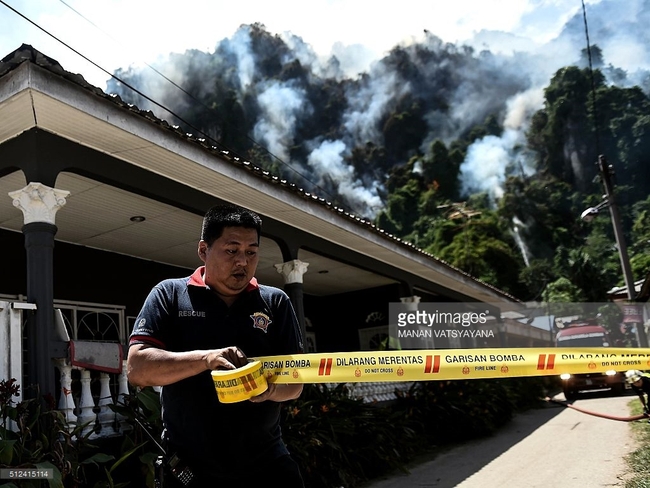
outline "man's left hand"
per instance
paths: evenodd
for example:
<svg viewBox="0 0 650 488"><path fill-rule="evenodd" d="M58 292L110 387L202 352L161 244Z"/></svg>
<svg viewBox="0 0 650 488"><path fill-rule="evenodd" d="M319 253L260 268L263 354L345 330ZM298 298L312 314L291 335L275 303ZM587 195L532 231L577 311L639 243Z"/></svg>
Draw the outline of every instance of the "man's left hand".
<svg viewBox="0 0 650 488"><path fill-rule="evenodd" d="M272 383L269 383L266 391L256 396L250 398L250 401L254 403L260 403L267 400L271 400L274 393L277 387L278 386Z"/></svg>
<svg viewBox="0 0 650 488"><path fill-rule="evenodd" d="M280 402L295 399L301 395L303 384L284 384L280 385L273 383L268 383L268 387L266 391L254 397L250 398L250 402L258 403L269 400Z"/></svg>

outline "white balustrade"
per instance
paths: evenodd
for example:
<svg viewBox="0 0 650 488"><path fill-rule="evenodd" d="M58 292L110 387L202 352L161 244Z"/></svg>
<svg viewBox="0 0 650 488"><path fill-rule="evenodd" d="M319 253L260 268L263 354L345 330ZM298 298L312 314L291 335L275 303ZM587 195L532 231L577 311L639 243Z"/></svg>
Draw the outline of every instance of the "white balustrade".
<svg viewBox="0 0 650 488"><path fill-rule="evenodd" d="M102 438L120 434L132 428L128 423L123 415L117 415L112 407L116 402L111 389L111 374L104 372L98 372L98 377L94 380L90 369L71 366L67 360L59 359L56 364L60 374L61 389L57 407L63 414L68 422L70 432L75 426L84 426L78 434L79 437ZM116 382L117 396L122 403L123 396L129 394L129 388L124 365L122 372L115 377ZM97 399L93 394L93 381L99 381L99 394ZM72 372L79 371L79 382L74 381Z"/></svg>
<svg viewBox="0 0 650 488"><path fill-rule="evenodd" d="M83 425L81 436L84 437L89 434L94 430L97 418L94 411L95 405L91 390L91 378L90 371L86 369L81 369L81 394L79 402L77 419L78 425Z"/></svg>
<svg viewBox="0 0 650 488"><path fill-rule="evenodd" d="M126 366L126 360L123 360L122 365L122 370L118 377L118 393L116 402L119 406L123 406L125 404L125 400L130 394L129 390ZM132 429L132 426L126 421L126 417L118 412L117 417L119 432L122 433Z"/></svg>
<svg viewBox="0 0 650 488"><path fill-rule="evenodd" d="M101 431L96 435L103 437L115 434L116 432L114 427L116 419L115 413L110 406L114 404L110 389L110 378L108 373L102 372L100 375L100 394L97 406L99 407L99 411L97 415Z"/></svg>
<svg viewBox="0 0 650 488"><path fill-rule="evenodd" d="M74 400L72 396L72 368L66 359L61 358L56 360L57 365L60 373L60 383L61 387L59 401L57 407L63 414L68 426L68 430L72 431L77 421L77 417L74 412L75 408Z"/></svg>
<svg viewBox="0 0 650 488"><path fill-rule="evenodd" d="M369 382L367 383L346 383L349 398L360 400L364 403L378 403L392 401L398 398L397 390L403 394L408 393L414 382ZM339 384L335 383L325 383L324 385L330 391L336 388Z"/></svg>
<svg viewBox="0 0 650 488"><path fill-rule="evenodd" d="M91 370L80 368L81 378L81 393L75 410L72 392L72 369L66 360L61 360L58 364L61 376L61 394L59 400L58 407L64 414L69 423L80 425L87 424L82 431L81 435L90 434L91 437L105 437L123 433L132 428L123 415L115 413L110 406L115 403L124 404L123 398L129 395L129 387L126 372L126 361L124 361L121 373L115 377L117 392L115 401L110 389L110 376L102 371L99 375L100 389L99 399L96 405L91 392ZM408 393L413 386L413 382L386 382L346 383L345 388L349 397L361 401L366 404L379 403L393 401ZM320 386L331 391L338 387L339 383L325 383ZM99 429L95 432L98 423ZM153 389L159 391L159 387Z"/></svg>

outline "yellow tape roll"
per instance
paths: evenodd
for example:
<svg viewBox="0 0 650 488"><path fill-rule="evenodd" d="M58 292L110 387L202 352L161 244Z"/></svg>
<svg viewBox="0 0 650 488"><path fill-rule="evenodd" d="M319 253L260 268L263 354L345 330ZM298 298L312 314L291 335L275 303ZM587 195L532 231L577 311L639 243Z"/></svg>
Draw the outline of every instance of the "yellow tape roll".
<svg viewBox="0 0 650 488"><path fill-rule="evenodd" d="M220 403L232 403L244 401L265 392L268 388L268 384L262 370L262 366L260 361L252 361L248 365L232 370L216 370L211 372L212 377Z"/></svg>

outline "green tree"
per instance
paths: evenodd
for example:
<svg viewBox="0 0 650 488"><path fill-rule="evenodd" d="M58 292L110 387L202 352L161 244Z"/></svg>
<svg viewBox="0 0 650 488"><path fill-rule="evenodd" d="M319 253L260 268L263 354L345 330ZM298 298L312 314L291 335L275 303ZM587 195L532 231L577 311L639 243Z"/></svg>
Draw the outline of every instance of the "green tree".
<svg viewBox="0 0 650 488"><path fill-rule="evenodd" d="M429 185L429 189L435 193L438 200L454 200L458 198L459 184L458 178L460 165L462 161L458 159L459 152L450 152L442 141L436 140L430 145L430 155L421 159L422 175L423 179ZM427 212L432 209L426 208Z"/></svg>
<svg viewBox="0 0 650 488"><path fill-rule="evenodd" d="M650 275L650 196L643 200L638 202L634 205L633 210L634 220L631 233L632 237L632 243L629 248L631 257L630 262L633 274L636 279L642 279Z"/></svg>
<svg viewBox="0 0 650 488"><path fill-rule="evenodd" d="M453 266L458 268L487 283L509 292L516 293L519 282L519 272L522 266L522 259L512 239L507 238L503 227L495 213L487 211L473 217L459 218L452 222L448 222L442 225L437 239L427 250Z"/></svg>
<svg viewBox="0 0 650 488"><path fill-rule="evenodd" d="M418 205L421 188L419 180L414 178L409 180L405 185L398 189L388 197L386 204L386 210L381 213L386 214L381 218L383 222L389 221L395 229L399 236L403 237L411 233L413 229L413 225L418 216Z"/></svg>
<svg viewBox="0 0 650 488"><path fill-rule="evenodd" d="M594 157L589 151L593 146L594 138L593 124L589 117L589 94L591 93L592 81L591 73L586 69L582 70L576 67L568 67L558 70L545 90L544 116L538 116L533 127L539 134L529 133L528 142L532 149L538 151L544 158L541 162L544 169L560 180L565 181L579 189L586 189L594 173L588 174L585 168L587 160ZM596 71L594 77L594 85L599 86L605 82L601 73Z"/></svg>

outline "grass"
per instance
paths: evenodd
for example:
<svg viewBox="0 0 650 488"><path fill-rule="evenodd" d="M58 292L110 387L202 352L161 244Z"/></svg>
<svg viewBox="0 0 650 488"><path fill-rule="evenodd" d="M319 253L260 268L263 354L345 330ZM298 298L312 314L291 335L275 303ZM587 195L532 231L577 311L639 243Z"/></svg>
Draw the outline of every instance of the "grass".
<svg viewBox="0 0 650 488"><path fill-rule="evenodd" d="M626 479L625 488L650 488L650 424L645 421L640 422L632 422L632 428L638 444L638 448L626 457L626 461L630 469L629 477ZM637 415L642 413L642 407L640 401L636 397L629 404L632 415Z"/></svg>

